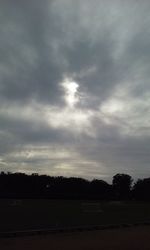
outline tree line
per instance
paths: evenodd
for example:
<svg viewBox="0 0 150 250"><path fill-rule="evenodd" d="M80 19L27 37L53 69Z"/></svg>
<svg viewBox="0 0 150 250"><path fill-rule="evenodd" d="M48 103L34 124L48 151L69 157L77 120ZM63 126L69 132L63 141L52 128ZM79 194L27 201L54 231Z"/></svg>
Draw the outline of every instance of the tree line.
<svg viewBox="0 0 150 250"><path fill-rule="evenodd" d="M24 173L20 173L0 172L0 198L34 198L63 199L86 199L111 200L145 200L150 201L150 178L142 179L138 179L134 184L132 177L127 174L117 174L113 176L112 184L108 184L105 180L94 179L91 181L86 180L82 178L58 176L56 177L45 175L39 175L35 173L28 175Z"/></svg>

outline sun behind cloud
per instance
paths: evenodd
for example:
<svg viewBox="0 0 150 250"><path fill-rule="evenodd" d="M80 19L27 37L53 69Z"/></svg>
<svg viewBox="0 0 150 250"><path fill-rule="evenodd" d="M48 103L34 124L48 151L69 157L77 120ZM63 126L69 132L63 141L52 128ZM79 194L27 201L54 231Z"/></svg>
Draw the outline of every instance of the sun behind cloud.
<svg viewBox="0 0 150 250"><path fill-rule="evenodd" d="M78 92L79 84L72 80L73 79L65 78L63 82L62 81L61 85L63 88L65 92L65 96L64 97L67 104L70 108L73 108L78 101L79 103L79 99Z"/></svg>

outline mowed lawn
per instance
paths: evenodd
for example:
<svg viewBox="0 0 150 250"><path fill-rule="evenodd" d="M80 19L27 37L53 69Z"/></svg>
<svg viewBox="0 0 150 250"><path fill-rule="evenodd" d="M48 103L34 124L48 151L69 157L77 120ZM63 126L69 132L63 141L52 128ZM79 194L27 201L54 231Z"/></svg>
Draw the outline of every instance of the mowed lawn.
<svg viewBox="0 0 150 250"><path fill-rule="evenodd" d="M150 203L118 202L110 202L88 201L57 200L31 199L18 200L14 200L0 199L0 231L9 231L39 229L53 228L72 227L76 226L97 225L119 224L126 223L130 223L145 222L150 221Z"/></svg>

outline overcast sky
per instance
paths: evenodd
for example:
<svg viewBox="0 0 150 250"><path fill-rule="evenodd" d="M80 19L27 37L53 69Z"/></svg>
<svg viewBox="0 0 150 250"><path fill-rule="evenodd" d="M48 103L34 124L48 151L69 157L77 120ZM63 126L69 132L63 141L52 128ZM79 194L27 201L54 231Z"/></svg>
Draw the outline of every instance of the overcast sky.
<svg viewBox="0 0 150 250"><path fill-rule="evenodd" d="M127 173L136 178L150 177L150 0L141 0L81 0L32 0L28 1L18 0L1 0L0 5L0 171L22 172L69 176L77 176L89 179L97 178L109 181L115 173Z"/></svg>

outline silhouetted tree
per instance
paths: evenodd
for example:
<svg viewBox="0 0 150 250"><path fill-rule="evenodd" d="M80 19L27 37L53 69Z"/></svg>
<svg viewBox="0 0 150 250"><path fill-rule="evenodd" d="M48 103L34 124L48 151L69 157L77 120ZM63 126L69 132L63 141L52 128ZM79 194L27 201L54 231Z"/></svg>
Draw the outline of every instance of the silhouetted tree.
<svg viewBox="0 0 150 250"><path fill-rule="evenodd" d="M106 182L102 180L93 179L95 180L91 181L90 186L90 190L92 194L93 198L104 199L106 200L110 198L110 196L111 186Z"/></svg>
<svg viewBox="0 0 150 250"><path fill-rule="evenodd" d="M117 199L125 199L129 198L130 190L132 182L131 176L123 174L118 174L113 177L113 185L111 185L106 182L102 180L95 179L91 181L85 180L86 179L72 177L68 178L61 176L54 177L45 175L39 175L35 173L30 175L23 173L6 173L2 172L0 175L0 198L42 198L65 199L89 199L110 200L114 198ZM135 190L137 190L139 185L135 185Z"/></svg>
<svg viewBox="0 0 150 250"><path fill-rule="evenodd" d="M149 201L150 199L150 178L146 178L142 180L140 179L139 178L135 184L134 184L132 192L132 195L134 199L139 200Z"/></svg>
<svg viewBox="0 0 150 250"><path fill-rule="evenodd" d="M130 193L131 187L133 180L131 176L127 174L116 174L113 178L112 184L113 184L114 195L116 199L128 199L130 197Z"/></svg>

